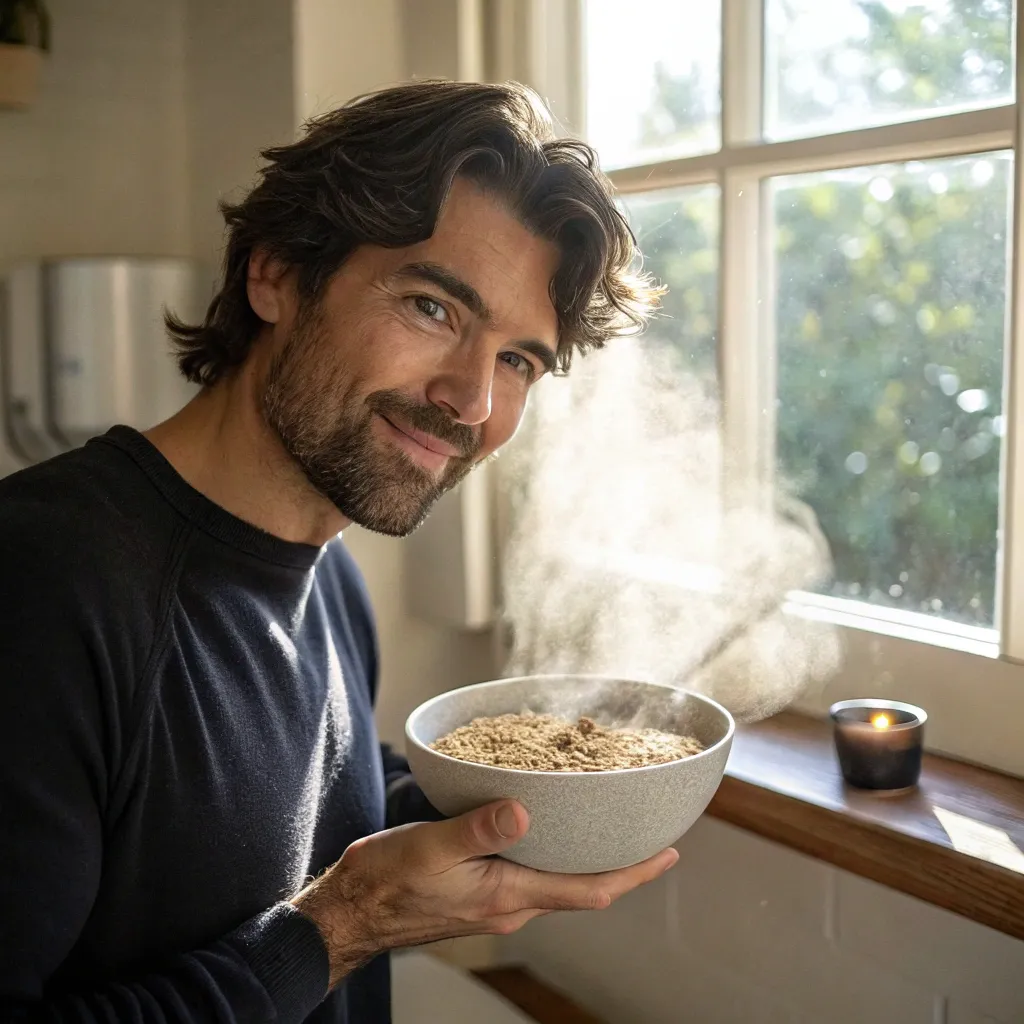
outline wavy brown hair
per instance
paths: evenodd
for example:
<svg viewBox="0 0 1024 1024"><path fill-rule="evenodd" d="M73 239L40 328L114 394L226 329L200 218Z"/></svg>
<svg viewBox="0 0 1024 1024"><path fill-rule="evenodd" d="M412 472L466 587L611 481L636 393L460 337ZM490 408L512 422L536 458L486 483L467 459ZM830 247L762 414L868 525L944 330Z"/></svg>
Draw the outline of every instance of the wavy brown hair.
<svg viewBox="0 0 1024 1024"><path fill-rule="evenodd" d="M562 256L550 289L559 324L558 366L567 372L574 352L601 347L610 337L639 331L656 305L659 292L639 270L639 254L631 231L613 201L610 184L599 169L595 152L581 141L555 137L550 117L536 94L519 84L482 84L424 81L372 92L309 122L300 141L264 151L258 182L240 203L220 203L228 231L222 283L201 324L189 325L168 313L165 324L179 351L179 367L189 380L209 386L244 361L262 324L247 300L247 273L250 256L257 247L296 272L300 301L315 305L332 276L360 244L405 247L429 239L454 179L464 177L498 198L525 227L557 246Z"/></svg>

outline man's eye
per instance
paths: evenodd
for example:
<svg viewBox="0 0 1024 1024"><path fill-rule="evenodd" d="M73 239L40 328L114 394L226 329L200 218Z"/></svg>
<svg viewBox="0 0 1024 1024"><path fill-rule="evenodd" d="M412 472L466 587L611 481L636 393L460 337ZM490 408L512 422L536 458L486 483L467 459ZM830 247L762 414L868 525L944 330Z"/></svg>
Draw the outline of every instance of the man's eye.
<svg viewBox="0 0 1024 1024"><path fill-rule="evenodd" d="M440 323L445 323L448 319L447 311L441 303L427 296L417 296L415 299L415 304L418 311L427 317Z"/></svg>
<svg viewBox="0 0 1024 1024"><path fill-rule="evenodd" d="M502 354L501 358L507 362L513 369L529 381L536 377L536 372L531 362L523 356L518 353L512 352L507 352Z"/></svg>

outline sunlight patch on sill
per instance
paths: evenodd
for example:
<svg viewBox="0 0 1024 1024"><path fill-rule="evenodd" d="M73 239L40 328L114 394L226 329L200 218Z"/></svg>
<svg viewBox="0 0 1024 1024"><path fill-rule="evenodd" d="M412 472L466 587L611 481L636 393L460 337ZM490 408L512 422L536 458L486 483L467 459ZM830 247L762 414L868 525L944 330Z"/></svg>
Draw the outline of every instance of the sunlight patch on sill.
<svg viewBox="0 0 1024 1024"><path fill-rule="evenodd" d="M1006 831L955 812L933 805L932 810L948 836L953 847L958 852L1003 867L1018 874L1024 874L1024 854Z"/></svg>

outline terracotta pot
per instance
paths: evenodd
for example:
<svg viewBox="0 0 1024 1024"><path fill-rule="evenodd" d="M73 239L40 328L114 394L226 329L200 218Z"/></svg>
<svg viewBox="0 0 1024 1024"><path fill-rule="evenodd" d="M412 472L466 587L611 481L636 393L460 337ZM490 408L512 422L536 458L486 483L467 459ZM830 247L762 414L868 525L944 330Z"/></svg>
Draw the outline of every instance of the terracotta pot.
<svg viewBox="0 0 1024 1024"><path fill-rule="evenodd" d="M0 108L26 109L31 105L37 94L43 59L43 51L31 46L0 43Z"/></svg>

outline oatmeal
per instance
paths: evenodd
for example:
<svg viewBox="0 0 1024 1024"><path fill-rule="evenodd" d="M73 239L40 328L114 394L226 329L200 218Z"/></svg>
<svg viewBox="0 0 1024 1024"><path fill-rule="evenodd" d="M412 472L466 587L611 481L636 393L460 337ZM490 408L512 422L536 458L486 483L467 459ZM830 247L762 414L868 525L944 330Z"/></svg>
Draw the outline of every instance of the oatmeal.
<svg viewBox="0 0 1024 1024"><path fill-rule="evenodd" d="M524 770L558 772L577 771L595 772L650 766L688 757L704 749L695 739L650 729L615 729L602 727L586 716L574 723L552 715L527 713L475 719L431 744L432 749L458 759L498 767Z"/></svg>

